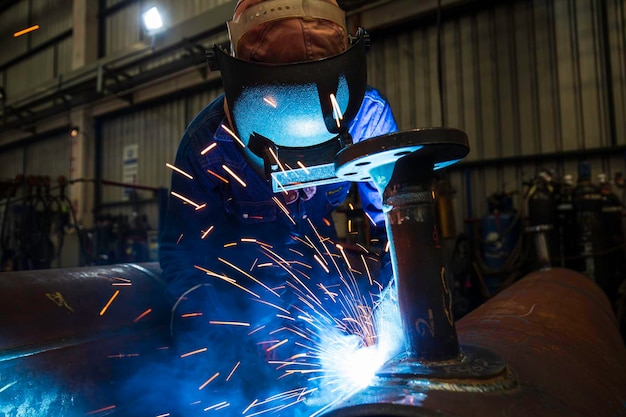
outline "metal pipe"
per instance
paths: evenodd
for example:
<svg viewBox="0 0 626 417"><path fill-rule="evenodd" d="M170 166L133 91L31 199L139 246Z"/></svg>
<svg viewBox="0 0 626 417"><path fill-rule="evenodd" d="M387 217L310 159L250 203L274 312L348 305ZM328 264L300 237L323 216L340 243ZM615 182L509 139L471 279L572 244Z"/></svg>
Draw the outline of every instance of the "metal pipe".
<svg viewBox="0 0 626 417"><path fill-rule="evenodd" d="M389 239L392 263L397 284L399 306L405 335L406 353L408 357L416 360L433 361L449 360L456 357L460 352L452 315L451 294L446 282L443 258L436 223L432 186L433 172L433 162L421 160L416 164L415 158L402 158L396 163L393 175L383 194L383 203L386 208L386 223Z"/></svg>

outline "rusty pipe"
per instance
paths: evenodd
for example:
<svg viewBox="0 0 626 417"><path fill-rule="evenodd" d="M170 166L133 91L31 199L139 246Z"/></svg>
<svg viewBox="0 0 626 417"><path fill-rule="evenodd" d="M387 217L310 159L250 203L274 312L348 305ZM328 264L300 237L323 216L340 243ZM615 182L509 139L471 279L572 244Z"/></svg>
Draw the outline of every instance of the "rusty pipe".
<svg viewBox="0 0 626 417"><path fill-rule="evenodd" d="M445 381L431 380L430 384L418 379L401 384L392 378L379 378L369 387L349 399L324 417L377 416L381 417L420 416L481 416L488 415L525 416L616 416L626 414L626 350L617 328L617 324L607 297L595 283L578 272L559 268L531 273L455 323L460 344L481 347L493 352L504 360L510 373L517 383L509 388L451 390L446 388Z"/></svg>

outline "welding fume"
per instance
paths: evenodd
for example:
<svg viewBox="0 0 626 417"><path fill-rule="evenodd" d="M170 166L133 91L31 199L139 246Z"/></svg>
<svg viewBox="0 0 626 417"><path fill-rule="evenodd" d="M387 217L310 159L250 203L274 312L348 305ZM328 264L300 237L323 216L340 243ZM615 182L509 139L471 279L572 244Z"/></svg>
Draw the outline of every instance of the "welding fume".
<svg viewBox="0 0 626 417"><path fill-rule="evenodd" d="M209 66L220 71L225 91L196 115L182 135L176 157L166 219L160 242L160 263L173 307L171 321L174 350L175 409L183 416L220 408L226 416L281 407L290 408L284 415L310 414L328 403L322 391L356 388L345 380L349 372L363 372L363 363L382 364L394 346L386 346L387 354L378 350L373 312L383 303L392 275L388 254L371 252L363 247L349 247L339 244L331 215L350 193L351 183L334 175L334 157L341 149L366 139L398 131L393 113L383 93L368 85L365 61L370 39L364 28L349 34L344 13L335 0L240 0L229 23L230 51L216 45L208 51ZM357 185L362 207L371 221L370 234L384 243L386 237L381 197L373 183L365 181ZM339 371L360 350L359 362ZM363 384L364 378L358 376L353 384Z"/></svg>

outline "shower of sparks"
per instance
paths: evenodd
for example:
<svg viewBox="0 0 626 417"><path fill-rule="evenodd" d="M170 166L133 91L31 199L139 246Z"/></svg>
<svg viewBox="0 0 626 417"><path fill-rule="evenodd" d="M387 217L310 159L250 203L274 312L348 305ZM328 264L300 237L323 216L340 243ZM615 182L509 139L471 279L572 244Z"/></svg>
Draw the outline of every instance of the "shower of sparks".
<svg viewBox="0 0 626 417"><path fill-rule="evenodd" d="M226 310L210 314L196 310L184 311L179 317L195 322L224 327L224 331L242 334L241 344L256 347L260 358L275 370L276 378L284 389L280 393L272 392L276 385L259 377L257 397L243 403L239 385L256 370L245 357L230 357L230 351L221 356L220 347L213 342L198 340L198 344L176 354L186 362L197 361L217 366L196 379L191 391L199 395L212 395L202 399L203 409L216 415L241 415L246 417L273 415L295 415L290 409L304 407L307 416L315 416L370 383L379 367L401 350L402 334L393 291L382 286L375 278L375 269L370 270L370 261L377 261L375 255L362 246L363 252L356 255L347 248L321 235L309 217L302 227L310 232L294 235L287 247L267 244L250 235L233 241L220 243L221 256L216 255L209 269L194 264L195 269L204 272L207 280L218 279L241 291L241 299L255 313L250 316L222 315ZM286 205L275 195L272 200L295 226L295 221ZM228 390L218 391L222 398L214 396L215 386L228 382ZM245 187L245 183L223 164L224 171ZM214 230L214 225L200 231L203 240ZM172 195L197 208L199 205L178 194ZM246 250L259 251L251 257L236 256ZM222 181L227 180L210 171L208 172ZM326 219L326 226L333 224Z"/></svg>
<svg viewBox="0 0 626 417"><path fill-rule="evenodd" d="M222 165L222 168L230 175L240 184L244 187L246 187L247 186L245 182L238 176L229 168L225 165Z"/></svg>
<svg viewBox="0 0 626 417"><path fill-rule="evenodd" d="M186 172L169 163L166 163L165 166L180 174L186 177L191 180L193 180L193 176L192 176Z"/></svg>
<svg viewBox="0 0 626 417"><path fill-rule="evenodd" d="M171 191L171 195L181 200L186 203L191 205L195 207L194 208L198 209L202 207L202 205L198 204L187 198L178 193Z"/></svg>
<svg viewBox="0 0 626 417"><path fill-rule="evenodd" d="M340 127L342 125L340 123L343 118L343 114L342 113L339 105L334 94L330 94L330 99L333 109L333 114L337 124L337 127Z"/></svg>
<svg viewBox="0 0 626 417"><path fill-rule="evenodd" d="M224 130L243 148L245 148L245 145L239 137L230 129L225 125L223 124L222 123L221 128Z"/></svg>
<svg viewBox="0 0 626 417"><path fill-rule="evenodd" d="M211 144L204 149L202 150L200 154L203 156L205 155L217 146L217 142L216 144L215 142Z"/></svg>
<svg viewBox="0 0 626 417"><path fill-rule="evenodd" d="M106 312L112 303L119 294L120 292L121 291L117 290L115 292L109 300L102 309L99 314L101 316L103 316Z"/></svg>

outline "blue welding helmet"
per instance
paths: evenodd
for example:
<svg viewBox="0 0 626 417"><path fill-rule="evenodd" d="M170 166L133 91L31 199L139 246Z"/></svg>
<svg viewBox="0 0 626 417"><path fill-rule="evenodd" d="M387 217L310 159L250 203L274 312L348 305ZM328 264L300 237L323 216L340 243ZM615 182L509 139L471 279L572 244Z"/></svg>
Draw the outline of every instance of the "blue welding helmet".
<svg viewBox="0 0 626 417"><path fill-rule="evenodd" d="M271 64L247 61L232 56L220 46L214 46L208 53L209 64L212 70L220 70L230 118L234 132L245 146L244 151L247 159L257 171L272 181L276 191L339 181L334 174L333 162L337 152L353 142L347 129L361 106L367 83L367 76L365 55L369 45L368 35L363 29L359 29L347 50L337 55L318 60L285 64Z"/></svg>

